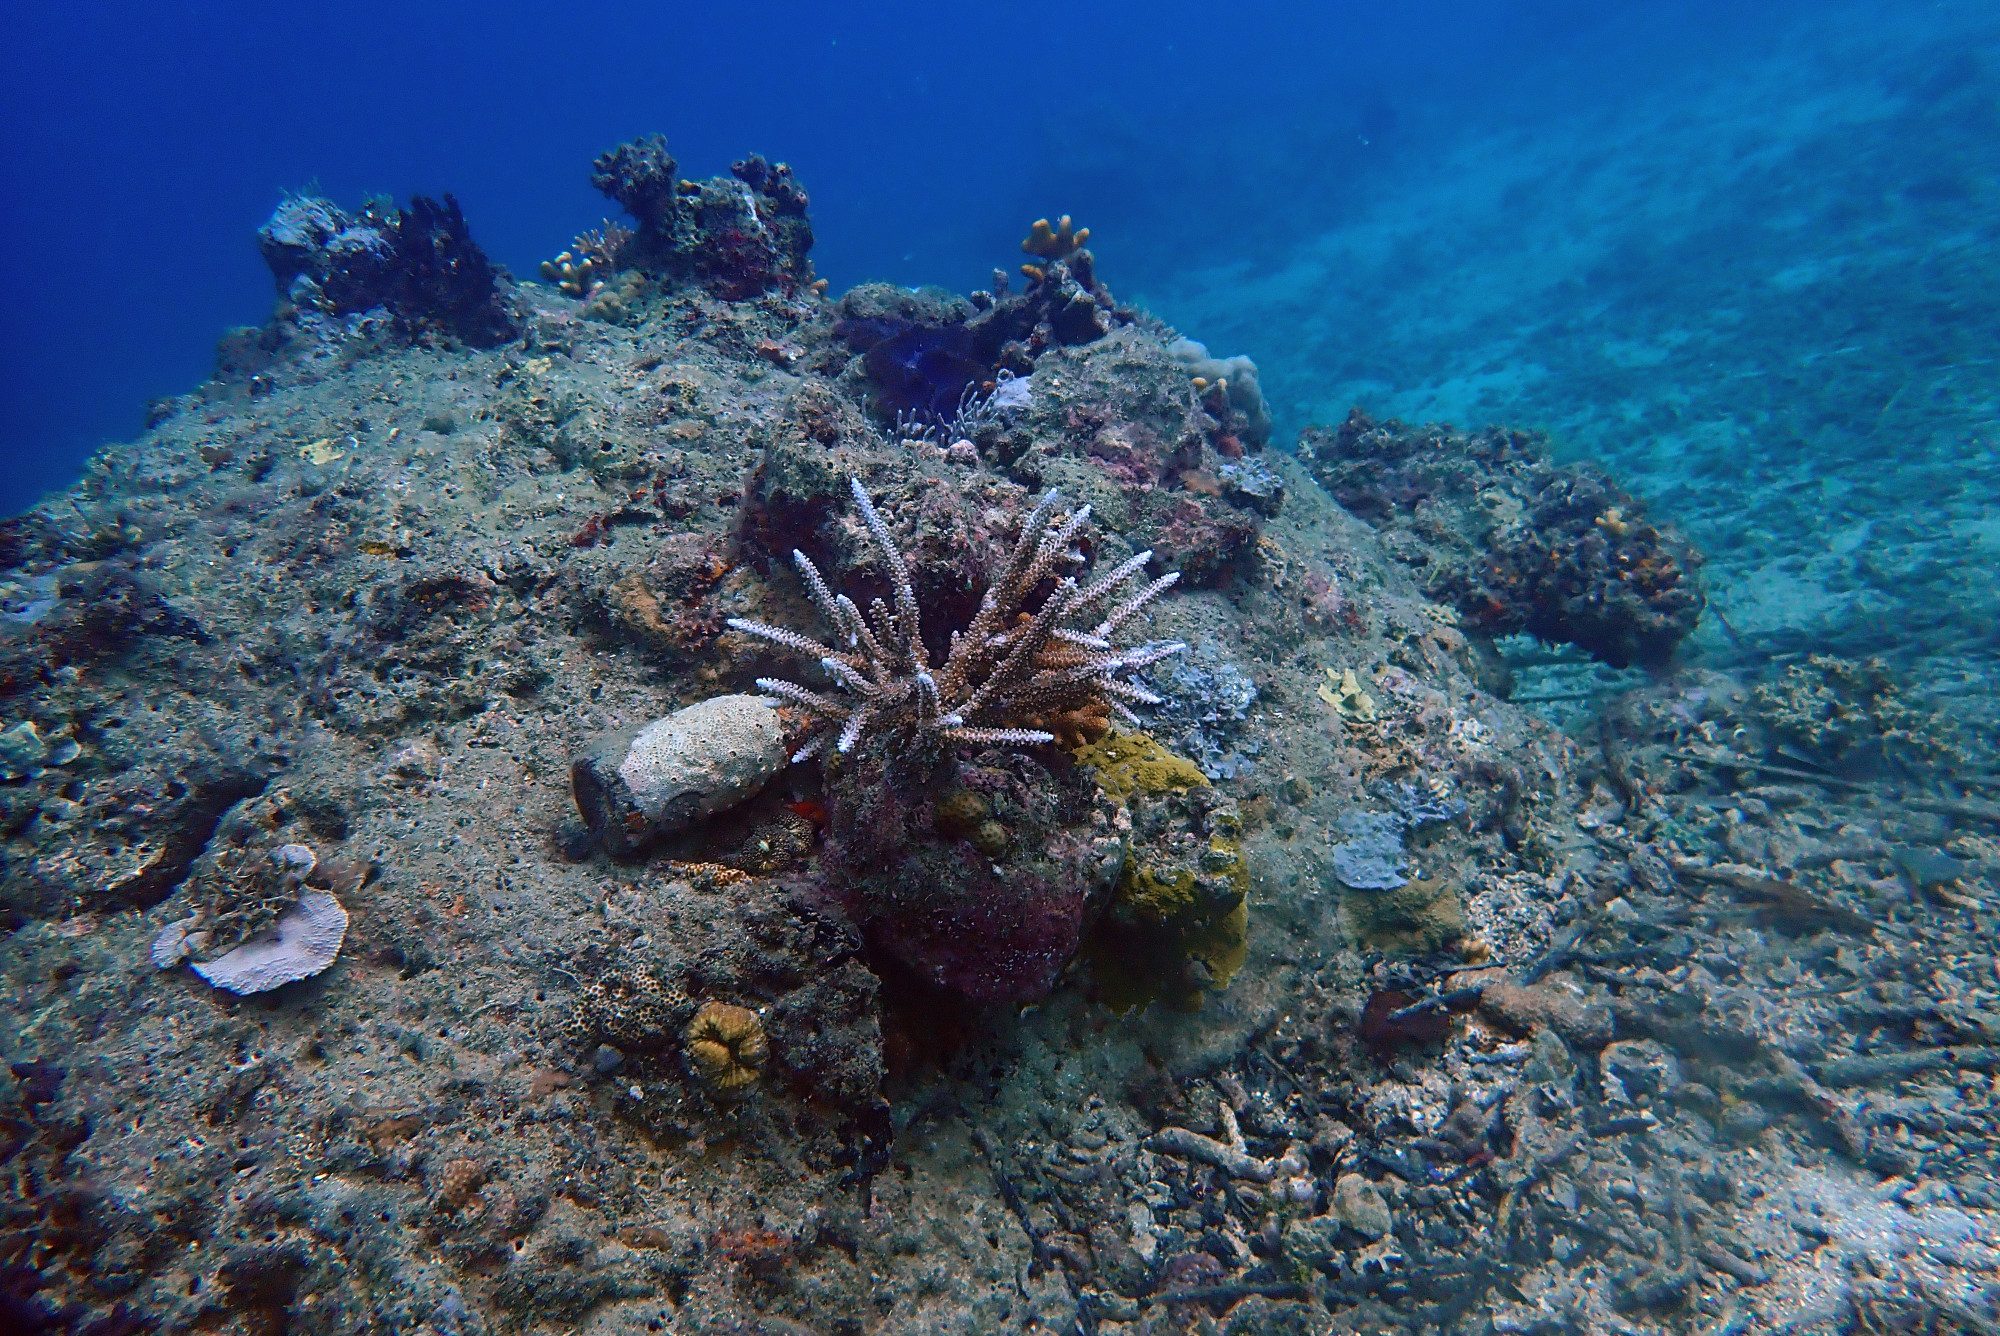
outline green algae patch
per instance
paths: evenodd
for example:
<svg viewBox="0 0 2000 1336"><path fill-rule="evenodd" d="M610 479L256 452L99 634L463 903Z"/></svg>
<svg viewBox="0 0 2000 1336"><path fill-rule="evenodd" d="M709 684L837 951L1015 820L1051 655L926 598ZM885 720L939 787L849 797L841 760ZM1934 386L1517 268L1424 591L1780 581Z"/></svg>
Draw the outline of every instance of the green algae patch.
<svg viewBox="0 0 2000 1336"><path fill-rule="evenodd" d="M1099 786L1112 798L1123 801L1135 794L1156 795L1208 787L1208 780L1194 764L1168 750L1148 733L1110 733L1098 742L1077 749L1072 753L1078 762L1094 771Z"/></svg>
<svg viewBox="0 0 2000 1336"><path fill-rule="evenodd" d="M1242 821L1234 803L1215 790L1196 767L1145 733L1124 733L1075 750L1077 761L1091 769L1103 791L1122 805L1130 822L1127 863L1106 909L1087 940L1081 955L1090 968L1094 998L1121 1015L1156 1001L1181 1011L1199 1010L1207 993L1225 989L1247 956L1249 868L1241 850Z"/></svg>
<svg viewBox="0 0 2000 1336"><path fill-rule="evenodd" d="M1464 938L1466 929L1463 907L1456 886L1443 876L1425 880L1413 880L1395 889L1350 891L1343 897L1342 909L1351 938L1361 947L1396 954L1430 954Z"/></svg>

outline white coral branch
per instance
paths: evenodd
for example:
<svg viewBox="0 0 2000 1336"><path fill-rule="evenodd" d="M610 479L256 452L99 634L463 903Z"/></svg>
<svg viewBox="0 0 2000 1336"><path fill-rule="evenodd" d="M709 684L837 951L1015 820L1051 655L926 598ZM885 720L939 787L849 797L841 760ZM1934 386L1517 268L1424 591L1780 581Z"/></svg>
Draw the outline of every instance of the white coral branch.
<svg viewBox="0 0 2000 1336"><path fill-rule="evenodd" d="M795 762L820 754L829 742L844 755L875 731L906 730L915 737L966 745L1025 747L1055 742L1055 734L1033 725L1062 715L1112 712L1132 720L1125 703L1158 704L1159 697L1123 676L1185 649L1179 642L1153 642L1119 649L1111 634L1176 582L1177 574L1161 576L1119 604L1093 629L1072 624L1107 602L1138 577L1153 554L1141 551L1082 587L1068 571L1085 561L1076 545L1091 518L1088 505L1064 514L1057 492L1049 490L1023 520L1013 548L985 593L969 626L951 634L946 662L932 671L922 637L919 608L908 564L858 479L849 479L854 502L888 573L893 605L875 598L865 615L847 594L835 594L809 558L795 550L794 561L812 602L845 650L833 649L797 631L734 617L728 625L818 663L846 701L779 679L758 679L761 690L810 714L823 728L794 755ZM1057 586L1037 607L1030 602L1051 578Z"/></svg>

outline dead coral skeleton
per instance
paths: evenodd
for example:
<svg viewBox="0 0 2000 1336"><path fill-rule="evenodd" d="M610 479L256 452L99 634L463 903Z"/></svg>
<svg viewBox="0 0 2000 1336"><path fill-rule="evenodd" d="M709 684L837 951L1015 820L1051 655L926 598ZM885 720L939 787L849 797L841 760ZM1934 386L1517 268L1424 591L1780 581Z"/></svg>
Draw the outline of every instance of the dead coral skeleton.
<svg viewBox="0 0 2000 1336"><path fill-rule="evenodd" d="M834 698L782 679L758 679L760 690L804 711L823 726L792 758L796 762L812 757L833 739L836 751L848 754L866 734L898 730L940 742L1024 747L1052 742L1056 736L1035 724L1104 704L1138 726L1125 703L1160 704L1160 697L1120 676L1186 650L1179 642L1151 642L1119 650L1109 638L1178 580L1178 571L1162 575L1103 611L1140 573L1153 553L1140 551L1085 587L1066 574L1035 612L1025 607L1039 586L1085 560L1073 544L1090 519L1089 506L1062 515L1057 492L1050 490L1023 523L1019 539L966 630L953 633L945 664L933 673L922 638L917 601L907 564L857 478L850 480L853 496L893 585L895 608L875 599L866 615L845 595L834 595L811 560L797 550L793 557L813 601L833 630L834 648L793 630L735 618L728 625L817 661L849 698ZM1101 619L1085 630L1074 624L1101 612Z"/></svg>

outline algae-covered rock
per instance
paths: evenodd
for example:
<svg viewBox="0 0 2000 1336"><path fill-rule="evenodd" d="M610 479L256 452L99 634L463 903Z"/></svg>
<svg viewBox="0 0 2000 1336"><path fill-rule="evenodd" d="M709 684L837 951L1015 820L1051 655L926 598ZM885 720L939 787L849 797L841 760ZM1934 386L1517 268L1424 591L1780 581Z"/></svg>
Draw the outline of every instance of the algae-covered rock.
<svg viewBox="0 0 2000 1336"><path fill-rule="evenodd" d="M1114 734L1074 752L1079 762L1091 768L1105 793L1123 804L1131 828L1129 857L1110 903L1087 947L1099 1000L1121 1012L1158 999L1185 1010L1198 1009L1205 992L1224 988L1244 961L1247 938L1249 871L1240 850L1241 821L1234 804L1210 787L1198 768L1143 733Z"/></svg>
<svg viewBox="0 0 2000 1336"><path fill-rule="evenodd" d="M702 701L634 732L614 735L572 763L573 794L584 820L605 849L618 857L633 853L651 839L683 829L708 816L747 800L784 767L789 756L775 704L761 696L729 695Z"/></svg>
<svg viewBox="0 0 2000 1336"><path fill-rule="evenodd" d="M1377 1240L1388 1234L1394 1225L1390 1210L1379 1189L1368 1178L1356 1173L1347 1173L1338 1178L1332 1197L1332 1212L1344 1225L1371 1240Z"/></svg>
<svg viewBox="0 0 2000 1336"><path fill-rule="evenodd" d="M1342 907L1352 938L1365 948L1404 954L1429 954L1465 937L1466 921L1457 888L1447 877L1440 877L1412 880L1393 888L1351 892L1343 898Z"/></svg>

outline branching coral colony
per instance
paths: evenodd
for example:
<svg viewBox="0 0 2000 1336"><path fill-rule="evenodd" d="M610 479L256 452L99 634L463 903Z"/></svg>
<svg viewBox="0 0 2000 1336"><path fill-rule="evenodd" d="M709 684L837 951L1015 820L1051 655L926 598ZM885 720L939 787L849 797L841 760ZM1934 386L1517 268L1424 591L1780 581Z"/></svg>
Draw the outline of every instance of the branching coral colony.
<svg viewBox="0 0 2000 1336"><path fill-rule="evenodd" d="M796 631L738 618L728 625L818 661L848 698L834 698L782 679L758 679L761 690L806 712L822 726L793 757L796 763L819 753L831 739L843 755L870 733L902 732L927 741L1024 747L1057 741L1053 727L1071 733L1077 720L1105 720L1112 711L1137 724L1126 703L1159 704L1158 696L1120 677L1186 649L1178 642L1153 642L1118 650L1110 637L1179 579L1177 571L1158 577L1104 611L1138 576L1153 553L1139 552L1085 587L1063 571L1085 560L1073 544L1090 519L1088 505L1063 515L1057 493L1049 491L1024 522L1015 547L966 630L953 633L945 664L933 673L921 635L918 606L907 564L857 478L850 482L857 507L881 554L894 591L894 609L876 598L865 616L847 595L834 595L811 560L795 549L794 558L812 600L833 629L834 648ZM1057 583L1038 610L1027 611L1032 595L1052 577Z"/></svg>

